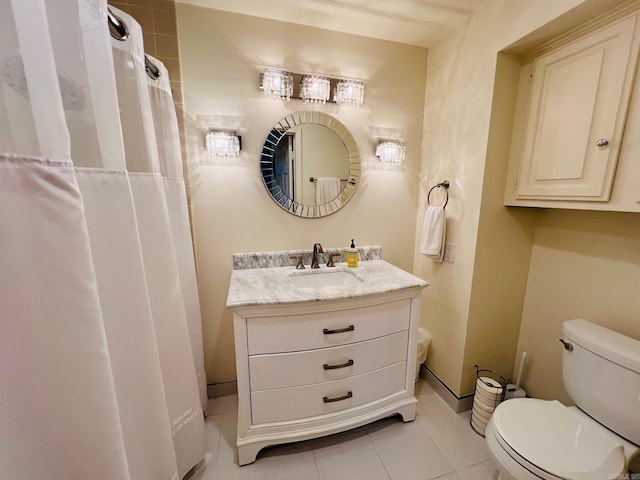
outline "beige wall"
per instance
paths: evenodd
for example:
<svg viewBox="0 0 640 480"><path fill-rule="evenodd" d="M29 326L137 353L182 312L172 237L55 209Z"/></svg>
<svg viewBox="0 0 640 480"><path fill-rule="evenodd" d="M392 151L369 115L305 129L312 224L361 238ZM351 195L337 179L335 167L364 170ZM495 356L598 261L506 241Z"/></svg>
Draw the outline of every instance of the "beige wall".
<svg viewBox="0 0 640 480"><path fill-rule="evenodd" d="M630 336L640 339L640 213L582 212L562 210L546 210L541 215L536 228L518 350L527 352L527 367L523 375L523 387L533 396L571 403L562 386L560 337L562 321L574 318L583 318Z"/></svg>
<svg viewBox="0 0 640 480"><path fill-rule="evenodd" d="M189 158L192 174L196 245L209 383L235 378L231 317L224 307L233 253L310 247L317 240L329 247L345 245L354 236L359 244L381 244L388 260L432 282L423 294L422 323L433 335L427 365L459 396L473 391L473 365L495 369L509 377L522 350L530 356L523 383L532 395L568 401L561 386L559 336L561 321L580 316L640 338L638 281L640 224L637 214L506 208L503 199L515 95L516 59L497 53L542 26L519 50L595 14L593 7L617 2L606 0L494 0L488 3L452 36L428 51L413 47L178 4L178 21L187 117ZM325 219L304 220L288 215L267 197L256 165L262 142L273 123L294 110L317 108L337 117L354 134L365 167L359 190L345 209ZM365 107L358 110L327 106L314 108L294 100L289 104L264 99L256 87L261 66L278 66L292 70L358 78L366 81ZM417 253L428 187L446 178L452 181L448 208L448 241L455 243L455 264L436 264ZM200 164L204 158L203 133L208 127L230 127L243 134L243 151L239 160ZM373 155L377 137L399 137L407 141L407 165L401 170L382 168ZM623 151L633 149L633 129L626 137ZM640 111L638 96L631 111ZM630 125L640 121L636 113Z"/></svg>
<svg viewBox="0 0 640 480"><path fill-rule="evenodd" d="M503 199L510 149L510 144L520 67L516 59L506 55L499 55L497 65L491 115L477 238L462 372L461 389L463 393L470 392L475 381L474 365L495 370L508 378L511 374L520 327L520 323L534 232L535 211L515 208L505 208Z"/></svg>
<svg viewBox="0 0 640 480"><path fill-rule="evenodd" d="M225 306L233 253L290 249L310 249L315 241L327 247L347 246L352 237L361 245L382 244L384 258L404 269L412 270L419 169L427 57L427 49L179 4L177 14L187 128L188 161L190 165L196 249L208 382L216 382L235 378L232 319ZM348 127L357 142L363 163L363 175L356 194L342 211L322 219L300 219L285 212L271 200L263 186L258 167L258 161L263 141L274 123L293 111L316 108L332 115ZM263 66L281 67L297 72L317 72L335 76L365 80L365 106L360 109L306 105L297 99L287 103L265 99L258 89L258 74ZM203 145L204 131L210 127L231 127L243 135L243 150L238 160L200 164L206 157ZM377 137L403 138L407 145L407 160L404 169L382 169L374 154Z"/></svg>
<svg viewBox="0 0 640 480"><path fill-rule="evenodd" d="M433 336L427 361L428 366L459 396L473 392L473 365L500 370L505 375L510 376L514 361L532 237L533 212L520 212L502 207L510 131L497 115L492 117L492 105L497 102L500 111L506 115L513 106L512 94L494 98L498 52L582 2L578 0L548 0L530 1L497 0L488 2L452 36L429 51L422 160L420 175L422 185L432 185L446 178L451 181L447 229L448 241L455 243L455 264L437 264L416 253L413 271L433 284L423 293L422 324ZM427 193L421 189L418 214L417 245L419 240Z"/></svg>

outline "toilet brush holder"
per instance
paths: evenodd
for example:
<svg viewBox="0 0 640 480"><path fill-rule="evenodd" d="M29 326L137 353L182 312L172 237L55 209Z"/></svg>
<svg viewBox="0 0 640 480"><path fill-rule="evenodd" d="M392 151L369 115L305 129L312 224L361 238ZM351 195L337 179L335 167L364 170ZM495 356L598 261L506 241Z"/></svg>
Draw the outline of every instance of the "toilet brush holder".
<svg viewBox="0 0 640 480"><path fill-rule="evenodd" d="M518 388L516 384L508 384L506 388L504 400L514 399L515 398L525 398L527 395L526 391L522 388Z"/></svg>

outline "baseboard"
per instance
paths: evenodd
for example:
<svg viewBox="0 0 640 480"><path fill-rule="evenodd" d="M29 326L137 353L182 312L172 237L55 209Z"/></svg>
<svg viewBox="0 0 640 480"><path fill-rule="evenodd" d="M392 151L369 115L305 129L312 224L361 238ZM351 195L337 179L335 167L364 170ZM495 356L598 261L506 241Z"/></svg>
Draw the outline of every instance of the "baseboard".
<svg viewBox="0 0 640 480"><path fill-rule="evenodd" d="M459 397L434 373L427 367L423 364L420 368L420 375L457 414L471 409L473 404L473 394L470 394Z"/></svg>
<svg viewBox="0 0 640 480"><path fill-rule="evenodd" d="M209 384L207 386L207 395L209 399L236 394L238 390L237 387L237 380L231 380L224 382Z"/></svg>

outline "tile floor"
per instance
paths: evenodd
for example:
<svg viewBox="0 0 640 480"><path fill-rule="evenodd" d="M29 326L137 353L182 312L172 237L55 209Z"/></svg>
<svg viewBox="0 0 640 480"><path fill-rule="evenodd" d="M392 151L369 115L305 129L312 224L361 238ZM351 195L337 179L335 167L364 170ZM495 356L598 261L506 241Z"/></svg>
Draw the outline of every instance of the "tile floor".
<svg viewBox="0 0 640 480"><path fill-rule="evenodd" d="M206 421L208 448L204 463L194 472L189 480L460 480L492 480L497 478L497 470L489 455L484 439L476 434L469 425L469 411L456 415L424 380L420 379L416 385L417 415L415 422L403 423L398 416L382 420L360 428L328 437L292 444L277 446L262 450L254 464L237 467L235 449L237 413L236 395L210 400Z"/></svg>

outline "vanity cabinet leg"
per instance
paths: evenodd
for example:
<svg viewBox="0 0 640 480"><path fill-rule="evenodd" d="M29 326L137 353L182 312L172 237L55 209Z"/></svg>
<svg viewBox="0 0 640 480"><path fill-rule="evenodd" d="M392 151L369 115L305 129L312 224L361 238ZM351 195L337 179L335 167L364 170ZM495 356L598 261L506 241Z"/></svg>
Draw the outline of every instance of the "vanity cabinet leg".
<svg viewBox="0 0 640 480"><path fill-rule="evenodd" d="M247 465L255 462L257 455L261 449L269 445L266 444L257 443L253 443L237 447L238 459L238 465L241 466Z"/></svg>
<svg viewBox="0 0 640 480"><path fill-rule="evenodd" d="M397 413L399 413L402 417L403 422L410 422L414 420L415 420L416 414L416 406L417 405L413 404L400 408Z"/></svg>

